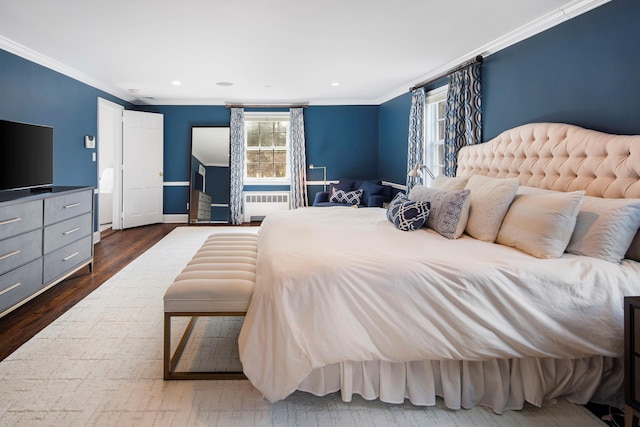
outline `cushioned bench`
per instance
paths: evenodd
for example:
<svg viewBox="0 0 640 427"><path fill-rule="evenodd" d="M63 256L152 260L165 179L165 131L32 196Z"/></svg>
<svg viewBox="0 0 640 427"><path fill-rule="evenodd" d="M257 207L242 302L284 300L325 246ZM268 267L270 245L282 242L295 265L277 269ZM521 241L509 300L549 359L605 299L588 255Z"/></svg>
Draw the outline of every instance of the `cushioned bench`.
<svg viewBox="0 0 640 427"><path fill-rule="evenodd" d="M164 379L245 379L243 372L202 372L174 371L184 349L198 316L244 316L250 303L255 280L257 249L257 235L252 233L218 233L210 236L166 291L164 298ZM191 319L173 355L171 355L171 318L177 316L190 316Z"/></svg>

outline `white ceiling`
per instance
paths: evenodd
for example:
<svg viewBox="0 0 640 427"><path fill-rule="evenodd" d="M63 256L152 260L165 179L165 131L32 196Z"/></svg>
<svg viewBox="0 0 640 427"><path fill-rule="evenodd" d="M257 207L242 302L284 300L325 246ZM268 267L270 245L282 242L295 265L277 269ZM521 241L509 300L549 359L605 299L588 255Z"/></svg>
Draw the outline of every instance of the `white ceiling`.
<svg viewBox="0 0 640 427"><path fill-rule="evenodd" d="M308 103L312 105L378 104L408 91L409 87L479 54L486 55L608 1L604 0L445 0L325 0L312 2L303 0L110 0L98 1L76 0L0 0L0 47L57 70L132 102L142 104L198 104L251 103L255 104ZM218 86L216 82L232 82L232 86ZM180 86L171 85L174 80L182 82Z"/></svg>

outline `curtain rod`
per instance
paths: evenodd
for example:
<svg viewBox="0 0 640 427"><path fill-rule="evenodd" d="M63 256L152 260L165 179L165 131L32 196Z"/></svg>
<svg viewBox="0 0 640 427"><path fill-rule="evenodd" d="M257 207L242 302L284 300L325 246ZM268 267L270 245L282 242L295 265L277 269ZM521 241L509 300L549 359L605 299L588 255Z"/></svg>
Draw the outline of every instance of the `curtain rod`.
<svg viewBox="0 0 640 427"><path fill-rule="evenodd" d="M299 104L234 104L228 103L225 104L226 108L307 108L309 103Z"/></svg>
<svg viewBox="0 0 640 427"><path fill-rule="evenodd" d="M480 54L474 58L463 63L449 70L429 79L422 82L410 88L410 92L415 90L426 86L440 79L458 71L477 63L480 64L483 62L483 58Z"/></svg>

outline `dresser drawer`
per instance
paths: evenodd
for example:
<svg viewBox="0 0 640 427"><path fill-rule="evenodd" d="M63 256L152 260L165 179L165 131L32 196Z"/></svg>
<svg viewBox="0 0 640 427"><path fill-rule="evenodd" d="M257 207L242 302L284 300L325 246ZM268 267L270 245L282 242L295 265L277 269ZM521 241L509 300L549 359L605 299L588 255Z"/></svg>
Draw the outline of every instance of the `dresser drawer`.
<svg viewBox="0 0 640 427"><path fill-rule="evenodd" d="M79 192L46 198L44 199L44 226L48 225L74 217L92 210L92 206L93 190Z"/></svg>
<svg viewBox="0 0 640 427"><path fill-rule="evenodd" d="M201 192L199 194L199 201L202 203L207 204L211 204L211 195Z"/></svg>
<svg viewBox="0 0 640 427"><path fill-rule="evenodd" d="M43 200L34 200L29 202L0 206L0 239L4 239L13 236L42 227L43 221Z"/></svg>
<svg viewBox="0 0 640 427"><path fill-rule="evenodd" d="M3 274L13 269L21 266L41 256L42 256L42 230L38 229L24 234L0 241L0 274Z"/></svg>
<svg viewBox="0 0 640 427"><path fill-rule="evenodd" d="M81 264L91 258L92 254L91 235L81 239L55 251L45 255L44 260L43 283L48 284L61 277Z"/></svg>
<svg viewBox="0 0 640 427"><path fill-rule="evenodd" d="M44 229L44 254L47 254L72 242L91 234L93 218L91 212L49 226Z"/></svg>
<svg viewBox="0 0 640 427"><path fill-rule="evenodd" d="M23 300L39 290L43 287L42 282L42 259L40 258L28 264L0 276L0 313Z"/></svg>

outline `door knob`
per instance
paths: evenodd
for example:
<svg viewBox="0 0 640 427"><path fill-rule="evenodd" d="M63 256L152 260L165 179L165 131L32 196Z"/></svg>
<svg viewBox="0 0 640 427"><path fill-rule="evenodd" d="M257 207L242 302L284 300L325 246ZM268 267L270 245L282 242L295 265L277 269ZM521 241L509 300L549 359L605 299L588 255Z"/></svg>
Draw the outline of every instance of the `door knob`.
<svg viewBox="0 0 640 427"><path fill-rule="evenodd" d="M163 176L163 172L159 172L159 176L162 177Z"/></svg>

